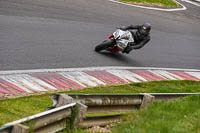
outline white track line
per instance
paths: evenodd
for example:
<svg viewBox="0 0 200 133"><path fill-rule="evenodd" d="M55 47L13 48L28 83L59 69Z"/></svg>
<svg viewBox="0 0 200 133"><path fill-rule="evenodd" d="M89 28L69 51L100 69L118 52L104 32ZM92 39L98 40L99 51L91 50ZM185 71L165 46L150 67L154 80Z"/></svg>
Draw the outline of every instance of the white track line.
<svg viewBox="0 0 200 133"><path fill-rule="evenodd" d="M197 3L190 0L181 0L183 1L194 5L200 7L200 4Z"/></svg>
<svg viewBox="0 0 200 133"><path fill-rule="evenodd" d="M4 79L4 80L13 84L26 92L31 93L32 93L34 92L30 90L23 86L22 87L22 83L21 85L15 78L16 78L14 75L12 78L12 75L8 76L7 75L5 76L1 76L0 78ZM18 79L19 78L17 78L17 79Z"/></svg>
<svg viewBox="0 0 200 133"><path fill-rule="evenodd" d="M83 72L59 72L61 73L57 73L72 80L76 82L77 82L83 86L95 86L102 85L106 85L105 83L99 80L94 77L87 74Z"/></svg>
<svg viewBox="0 0 200 133"><path fill-rule="evenodd" d="M156 70L148 70L151 72L155 74L164 78L166 78L170 80L184 80L184 79L177 75L170 73L166 71Z"/></svg>
<svg viewBox="0 0 200 133"><path fill-rule="evenodd" d="M127 82L131 82L129 81L134 82L139 82L144 81L142 82L146 81L147 81L147 80L140 76L134 73L130 72L126 70L108 70L106 71L114 75L119 77Z"/></svg>
<svg viewBox="0 0 200 133"><path fill-rule="evenodd" d="M159 8L149 7L137 5L131 4L126 3L117 1L115 0L108 0L112 2L121 4L129 6L137 7L147 9L153 10L166 11L177 11L186 10L187 9L184 5L180 3L175 0L174 1L183 7L180 8L170 9Z"/></svg>
<svg viewBox="0 0 200 133"><path fill-rule="evenodd" d="M26 70L18 70L4 71L0 71L0 75L18 74L22 74L35 73L52 72L68 72L79 71L96 70L106 70L111 69L109 70L123 69L121 70L128 69L134 69L138 70L136 69L149 70L172 70L181 71L200 72L200 70L196 69L189 69L173 68L164 68L148 67L130 67L114 66L106 66L104 67L92 67L76 68L69 68L53 69L42 69Z"/></svg>
<svg viewBox="0 0 200 133"><path fill-rule="evenodd" d="M199 80L200 78L200 73L194 72L185 72L193 76L198 78Z"/></svg>

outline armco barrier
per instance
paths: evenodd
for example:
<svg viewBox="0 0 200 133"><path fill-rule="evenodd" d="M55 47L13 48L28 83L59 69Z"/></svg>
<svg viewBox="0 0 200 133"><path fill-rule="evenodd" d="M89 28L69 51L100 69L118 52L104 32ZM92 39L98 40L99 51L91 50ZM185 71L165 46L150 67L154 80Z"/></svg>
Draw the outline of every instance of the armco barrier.
<svg viewBox="0 0 200 133"><path fill-rule="evenodd" d="M72 94L68 95L64 94L56 94L51 97L53 101L53 106L49 108L50 110L19 120L9 123L0 128L0 133L29 133L27 132L42 133L57 132L67 127L67 125L73 127L75 126L80 127L88 127L98 125L105 125L119 120L121 115L120 112L130 111L134 109L145 108L149 104L155 101L164 101L190 95L200 95L200 93L144 93L142 94L120 94L116 95L112 94ZM118 114L98 116L85 117L85 112L89 113L110 112L119 112ZM70 120L72 121L65 121Z"/></svg>
<svg viewBox="0 0 200 133"><path fill-rule="evenodd" d="M31 116L15 121L7 124L0 128L0 133L26 133L30 132L34 130L35 133L44 133L55 132L61 130L66 127L66 118L68 118L71 116L72 112L72 108L74 108L76 104L77 103L72 103L67 105L66 105L50 110L44 112ZM26 122L29 127L23 124Z"/></svg>
<svg viewBox="0 0 200 133"><path fill-rule="evenodd" d="M120 112L129 111L134 109L138 109L142 106L143 107L145 107L145 104L148 104L153 102L154 101L166 101L168 100L191 95L200 95L200 93L142 93L138 94L70 94L68 95L75 99L87 106L87 112L91 113L94 112L112 112L110 111ZM54 100L55 104L57 102L55 98Z"/></svg>

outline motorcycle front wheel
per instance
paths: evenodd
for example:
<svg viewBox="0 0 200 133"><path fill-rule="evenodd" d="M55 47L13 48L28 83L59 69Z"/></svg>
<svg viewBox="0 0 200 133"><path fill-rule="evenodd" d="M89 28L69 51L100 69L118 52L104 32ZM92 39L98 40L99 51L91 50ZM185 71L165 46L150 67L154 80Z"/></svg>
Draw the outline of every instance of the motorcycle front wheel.
<svg viewBox="0 0 200 133"><path fill-rule="evenodd" d="M115 41L110 39L108 40L103 41L101 44L100 44L95 47L95 51L98 52L103 51L101 50L105 50L111 47L113 47Z"/></svg>

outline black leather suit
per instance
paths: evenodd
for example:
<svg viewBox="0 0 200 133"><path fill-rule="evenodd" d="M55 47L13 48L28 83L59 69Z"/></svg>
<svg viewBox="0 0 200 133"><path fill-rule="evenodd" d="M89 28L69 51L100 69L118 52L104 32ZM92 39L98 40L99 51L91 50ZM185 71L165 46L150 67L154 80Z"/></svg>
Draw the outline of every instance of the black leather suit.
<svg viewBox="0 0 200 133"><path fill-rule="evenodd" d="M123 54L124 52L128 54L131 50L135 49L139 49L143 47L144 47L144 45L148 43L150 40L150 35L149 33L146 35L140 33L140 31L141 25L131 25L126 27L122 27L119 29L124 30L129 30L131 32L133 36L135 41L133 43L129 43L127 47L124 49Z"/></svg>

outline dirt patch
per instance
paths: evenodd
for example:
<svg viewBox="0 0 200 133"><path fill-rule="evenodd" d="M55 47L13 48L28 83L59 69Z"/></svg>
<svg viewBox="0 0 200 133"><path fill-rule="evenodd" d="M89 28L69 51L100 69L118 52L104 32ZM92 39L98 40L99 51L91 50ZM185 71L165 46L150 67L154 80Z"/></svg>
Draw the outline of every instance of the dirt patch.
<svg viewBox="0 0 200 133"><path fill-rule="evenodd" d="M107 126L103 127L98 126L94 126L88 129L89 133L98 133L96 132L101 133L111 133L110 127L111 128L108 124Z"/></svg>

